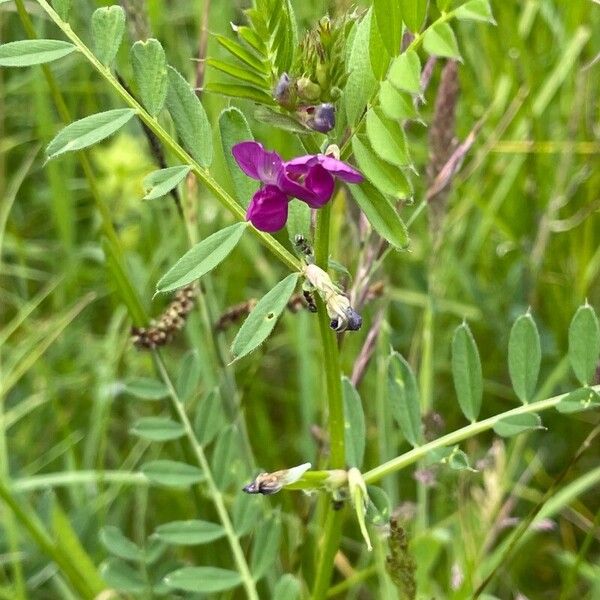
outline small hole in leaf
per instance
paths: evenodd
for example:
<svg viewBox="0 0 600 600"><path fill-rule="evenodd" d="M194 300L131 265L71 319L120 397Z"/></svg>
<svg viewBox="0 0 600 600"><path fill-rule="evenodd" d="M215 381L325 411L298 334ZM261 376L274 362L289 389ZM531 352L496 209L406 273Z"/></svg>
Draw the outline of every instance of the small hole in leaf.
<svg viewBox="0 0 600 600"><path fill-rule="evenodd" d="M268 320L273 319L275 315L273 314L275 313L271 312L267 314L267 318Z"/></svg>

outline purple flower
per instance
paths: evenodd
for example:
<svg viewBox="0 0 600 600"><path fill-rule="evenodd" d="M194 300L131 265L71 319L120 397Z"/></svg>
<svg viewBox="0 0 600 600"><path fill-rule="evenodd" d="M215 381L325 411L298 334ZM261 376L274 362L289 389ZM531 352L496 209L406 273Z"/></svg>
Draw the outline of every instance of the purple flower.
<svg viewBox="0 0 600 600"><path fill-rule="evenodd" d="M250 177L261 182L263 186L254 195L248 208L246 217L257 229L267 232L276 232L285 225L288 213L288 202L293 197L302 200L312 208L320 208L330 200L334 190L335 176L349 183L360 183L363 179L362 175L349 165L330 156L320 154L301 156L285 163L276 152L267 152L259 142L247 141L233 145L232 153L241 170Z"/></svg>
<svg viewBox="0 0 600 600"><path fill-rule="evenodd" d="M323 133L327 133L335 127L335 106L330 103L325 103L315 106L309 106L301 107L298 112L300 119L306 126L315 131Z"/></svg>

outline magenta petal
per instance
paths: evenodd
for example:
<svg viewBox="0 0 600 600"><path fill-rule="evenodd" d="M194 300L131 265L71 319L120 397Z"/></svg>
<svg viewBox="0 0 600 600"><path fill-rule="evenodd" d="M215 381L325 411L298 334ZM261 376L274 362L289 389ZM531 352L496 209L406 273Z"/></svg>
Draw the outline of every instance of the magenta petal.
<svg viewBox="0 0 600 600"><path fill-rule="evenodd" d="M272 233L282 229L287 220L288 212L288 197L280 190L275 186L269 185L255 192L246 214L246 218L259 230Z"/></svg>
<svg viewBox="0 0 600 600"><path fill-rule="evenodd" d="M349 165L342 161L336 159L330 156L322 155L318 155L318 161L321 166L331 174L349 183L361 183L364 179L361 173Z"/></svg>
<svg viewBox="0 0 600 600"><path fill-rule="evenodd" d="M319 208L329 201L333 193L335 185L334 177L322 167L318 165L311 167L304 183L306 188L315 196L316 201L310 202L306 201L312 208Z"/></svg>
<svg viewBox="0 0 600 600"><path fill-rule="evenodd" d="M313 165L318 163L318 157L315 155L305 155L293 159L285 163L285 168L288 173L294 175L299 175L306 174L309 168Z"/></svg>
<svg viewBox="0 0 600 600"><path fill-rule="evenodd" d="M237 163L245 174L268 185L277 185L277 180L284 171L283 162L280 156L275 152L267 152L260 143L252 141L247 141L236 144L232 148L232 153Z"/></svg>

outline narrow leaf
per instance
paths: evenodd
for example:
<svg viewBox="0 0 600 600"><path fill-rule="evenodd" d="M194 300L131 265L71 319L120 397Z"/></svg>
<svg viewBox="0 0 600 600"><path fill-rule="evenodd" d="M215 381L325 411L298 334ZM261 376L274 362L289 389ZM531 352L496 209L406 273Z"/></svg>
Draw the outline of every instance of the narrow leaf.
<svg viewBox="0 0 600 600"><path fill-rule="evenodd" d="M184 403L193 398L197 392L202 376L203 366L198 351L193 350L188 352L180 362L176 384L176 388L178 395Z"/></svg>
<svg viewBox="0 0 600 600"><path fill-rule="evenodd" d="M170 419L163 417L144 417L137 420L131 430L131 433L143 439L160 442L178 439L184 435L184 429L180 424Z"/></svg>
<svg viewBox="0 0 600 600"><path fill-rule="evenodd" d="M371 69L374 76L377 80L381 80L385 78L390 62L390 55L386 49L376 22L376 18L371 18L371 28L369 38L369 49Z"/></svg>
<svg viewBox="0 0 600 600"><path fill-rule="evenodd" d="M402 19L410 31L415 34L419 32L425 20L427 12L427 6L428 0L399 0L400 7L401 11Z"/></svg>
<svg viewBox="0 0 600 600"><path fill-rule="evenodd" d="M357 162L360 169L373 185L379 189L382 193L387 194L396 198L406 198L412 195L412 188L409 181L401 170L381 159L368 144L366 139L362 136L356 135L352 137L352 149Z"/></svg>
<svg viewBox="0 0 600 600"><path fill-rule="evenodd" d="M219 118L219 124L223 154L235 192L236 199L242 207L247 208L252 197L258 188L258 183L243 173L234 159L232 153L232 147L240 142L254 140L253 135L243 114L240 110L234 107L224 109Z"/></svg>
<svg viewBox="0 0 600 600"><path fill-rule="evenodd" d="M461 60L461 58L455 35L449 24L445 23L438 23L427 29L424 34L423 43L423 47L428 54L440 57L446 57Z"/></svg>
<svg viewBox="0 0 600 600"><path fill-rule="evenodd" d="M279 317L286 306L289 299L293 292L299 277L299 273L292 273L280 282L260 300L243 324L233 342L231 349L234 360L238 360L251 352L266 340L272 331Z"/></svg>
<svg viewBox="0 0 600 600"><path fill-rule="evenodd" d="M207 58L205 62L209 66L217 70L241 81L257 87L260 89L269 89L270 85L269 82L262 73L258 73L246 67L244 67L220 60L212 58Z"/></svg>
<svg viewBox="0 0 600 600"><path fill-rule="evenodd" d="M223 430L227 422L222 403L222 401L218 387L208 393L200 402L196 410L194 425L194 429L198 440L201 445L207 445L215 438L219 431Z"/></svg>
<svg viewBox="0 0 600 600"><path fill-rule="evenodd" d="M137 377L128 379L125 383L125 391L135 397L144 400L158 400L166 397L169 393L168 388L160 381L148 378Z"/></svg>
<svg viewBox="0 0 600 600"><path fill-rule="evenodd" d="M177 186L188 174L191 170L191 167L187 165L181 165L158 170L154 171L144 178L143 182L143 186L146 193L143 199L148 200L158 199L164 196Z"/></svg>
<svg viewBox="0 0 600 600"><path fill-rule="evenodd" d="M380 88L379 97L380 105L383 111L389 118L398 120L415 119L420 116L414 105L412 97L404 93L399 92L390 81L386 80L382 84Z"/></svg>
<svg viewBox="0 0 600 600"><path fill-rule="evenodd" d="M184 591L200 593L213 593L231 589L238 586L241 582L241 578L239 574L233 571L215 567L184 567L167 575L164 579L165 584L170 588Z"/></svg>
<svg viewBox="0 0 600 600"><path fill-rule="evenodd" d="M503 437L510 437L526 431L538 429L545 429L542 425L541 418L535 413L526 413L524 414L513 415L500 419L494 426L494 432Z"/></svg>
<svg viewBox="0 0 600 600"><path fill-rule="evenodd" d="M515 322L510 333L508 353L509 372L513 387L518 398L524 403L529 402L533 397L538 378L541 361L541 351L539 334L535 322L529 313L519 317Z"/></svg>
<svg viewBox="0 0 600 600"><path fill-rule="evenodd" d="M350 191L360 208L376 231L393 246L397 249L403 249L407 247L409 242L408 232L405 225L391 202L384 196L372 185L367 182L361 184L350 186Z"/></svg>
<svg viewBox="0 0 600 600"><path fill-rule="evenodd" d="M258 581L270 570L277 557L281 538L281 524L279 516L275 515L269 518L258 527L254 538L250 569L254 579Z"/></svg>
<svg viewBox="0 0 600 600"><path fill-rule="evenodd" d="M201 482L204 478L202 471L196 467L184 463L168 460L158 460L146 463L142 466L141 471L151 482L170 487L186 487L195 483Z"/></svg>
<svg viewBox="0 0 600 600"><path fill-rule="evenodd" d="M389 522L391 511L391 502L386 492L381 488L374 486L367 486L369 501L367 506L366 519L368 523L381 526Z"/></svg>
<svg viewBox="0 0 600 600"><path fill-rule="evenodd" d="M93 13L91 23L92 35L97 58L105 65L110 66L115 58L122 40L125 30L125 25L126 19L124 10L117 5L107 7L99 8Z"/></svg>
<svg viewBox="0 0 600 600"><path fill-rule="evenodd" d="M575 375L582 385L587 385L593 382L594 374L599 362L600 352L600 328L597 316L592 306L586 304L577 310L570 324L568 337L569 343L569 359Z"/></svg>
<svg viewBox="0 0 600 600"><path fill-rule="evenodd" d="M421 94L421 64L418 55L415 51L411 50L397 56L391 65L387 79L394 85L397 90L417 94Z"/></svg>
<svg viewBox="0 0 600 600"><path fill-rule="evenodd" d="M235 425L231 425L221 432L217 439L213 453L211 465L215 482L219 488L225 490L234 479L236 472L236 461L239 457L240 452L239 441L239 433Z"/></svg>
<svg viewBox="0 0 600 600"><path fill-rule="evenodd" d="M240 61L258 73L264 73L265 76L268 76L269 72L265 63L252 52L237 42L227 37L220 35L215 35L216 41Z"/></svg>
<svg viewBox="0 0 600 600"><path fill-rule="evenodd" d="M150 115L155 116L160 112L164 105L167 94L167 67L164 49L157 39L149 39L145 41L137 41L131 48L131 61L135 78L142 103Z"/></svg>
<svg viewBox="0 0 600 600"><path fill-rule="evenodd" d="M600 408L600 395L592 389L586 387L574 391L569 394L560 401L556 408L561 413L567 414L579 412L591 409Z"/></svg>
<svg viewBox="0 0 600 600"><path fill-rule="evenodd" d="M455 331L452 343L452 370L455 388L461 410L466 417L473 422L477 419L481 406L483 388L481 364L478 350L475 341L467 324L463 322Z"/></svg>
<svg viewBox="0 0 600 600"><path fill-rule="evenodd" d="M376 23L384 45L389 55L394 56L399 53L402 29L402 19L398 0L373 0L373 4Z"/></svg>
<svg viewBox="0 0 600 600"><path fill-rule="evenodd" d="M370 61L369 45L372 11L371 9L358 24L348 62L350 71L344 91L343 99L349 126L353 126L361 115L376 86L376 80L372 72Z"/></svg>
<svg viewBox="0 0 600 600"><path fill-rule="evenodd" d="M228 256L238 243L248 224L244 222L240 222L218 231L194 246L179 259L171 269L158 281L156 291L160 293L180 288L198 279L214 268Z"/></svg>
<svg viewBox="0 0 600 600"><path fill-rule="evenodd" d="M126 560L141 561L144 556L143 550L131 540L124 535L118 527L111 526L101 528L99 537L102 544L110 554Z"/></svg>
<svg viewBox="0 0 600 600"><path fill-rule="evenodd" d="M52 5L57 13L63 21L68 21L69 16L72 5L72 0L53 0Z"/></svg>
<svg viewBox="0 0 600 600"><path fill-rule="evenodd" d="M173 68L168 66L168 90L166 102L177 132L185 148L200 165L206 167L210 166L213 156L211 127L204 109L200 101L184 77Z"/></svg>
<svg viewBox="0 0 600 600"><path fill-rule="evenodd" d="M257 523L261 516L262 512L261 506L255 496L247 494L237 494L234 503L232 511L233 524L236 534L241 537L249 533L255 529Z"/></svg>
<svg viewBox="0 0 600 600"><path fill-rule="evenodd" d="M455 16L458 20L469 20L486 22L495 24L489 0L470 0L453 11Z"/></svg>
<svg viewBox="0 0 600 600"><path fill-rule="evenodd" d="M407 441L413 446L419 445L422 441L422 434L420 410L420 404L418 388L414 374L410 366L399 353L393 352L390 357L388 364L388 393L393 415Z"/></svg>
<svg viewBox="0 0 600 600"><path fill-rule="evenodd" d="M239 84L231 84L219 82L209 82L204 85L203 89L205 92L212 93L229 97L244 99L264 104L274 104L272 97L261 89L251 85Z"/></svg>
<svg viewBox="0 0 600 600"><path fill-rule="evenodd" d="M344 420L345 432L346 464L350 467L361 469L364 457L366 434L365 420L363 408L360 396L350 380L346 377L343 377Z"/></svg>
<svg viewBox="0 0 600 600"><path fill-rule="evenodd" d="M406 143L406 140L403 128L395 121L388 119L380 108L371 108L367 114L366 121L367 135L372 147L379 157L392 164L399 167L407 166L411 163Z"/></svg>
<svg viewBox="0 0 600 600"><path fill-rule="evenodd" d="M64 153L84 149L109 137L125 125L135 114L135 109L115 109L85 117L63 128L50 143L46 150L48 159L52 159Z"/></svg>
<svg viewBox="0 0 600 600"><path fill-rule="evenodd" d="M170 544L183 546L205 544L225 536L225 529L219 524L206 521L196 520L190 520L186 521L175 521L161 525L155 530L155 535L164 542Z"/></svg>
<svg viewBox="0 0 600 600"><path fill-rule="evenodd" d="M9 67L24 67L47 63L61 58L77 50L76 46L68 42L50 39L38 39L34 40L21 40L0 45L0 66Z"/></svg>

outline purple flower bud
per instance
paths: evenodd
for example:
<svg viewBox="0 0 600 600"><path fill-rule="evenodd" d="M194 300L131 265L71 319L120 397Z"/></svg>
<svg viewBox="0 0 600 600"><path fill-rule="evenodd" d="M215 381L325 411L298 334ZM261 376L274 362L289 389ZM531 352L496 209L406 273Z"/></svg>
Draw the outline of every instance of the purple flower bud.
<svg viewBox="0 0 600 600"><path fill-rule="evenodd" d="M309 128L322 133L326 133L335 127L335 106L329 102L315 106L304 106L299 109L297 114L302 122Z"/></svg>
<svg viewBox="0 0 600 600"><path fill-rule="evenodd" d="M290 106L292 99L292 83L291 79L287 73L283 73L280 77L274 89L273 95L277 103L283 106Z"/></svg>

